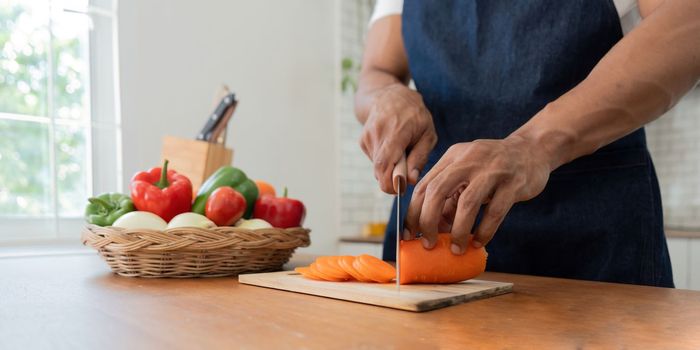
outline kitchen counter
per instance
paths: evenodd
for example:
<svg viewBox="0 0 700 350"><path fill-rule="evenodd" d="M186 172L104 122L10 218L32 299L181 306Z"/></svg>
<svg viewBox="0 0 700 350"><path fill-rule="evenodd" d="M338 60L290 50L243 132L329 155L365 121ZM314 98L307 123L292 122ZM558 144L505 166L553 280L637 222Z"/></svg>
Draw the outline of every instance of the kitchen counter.
<svg viewBox="0 0 700 350"><path fill-rule="evenodd" d="M352 236L348 236L346 237L342 237L338 240L342 243L360 243L379 244L383 244L384 240L384 236L379 237L373 236L374 237Z"/></svg>
<svg viewBox="0 0 700 350"><path fill-rule="evenodd" d="M697 229L683 229L665 228L666 238L681 238L700 239L700 231Z"/></svg>
<svg viewBox="0 0 700 350"><path fill-rule="evenodd" d="M513 293L423 313L414 313L238 284L236 278L198 279L142 279L122 277L112 274L97 255L78 255L0 258L0 349L60 348L80 349L203 348L473 348L580 348L584 347L700 349L700 292L485 272L481 279L515 282ZM292 261L298 264L305 263L303 257Z"/></svg>

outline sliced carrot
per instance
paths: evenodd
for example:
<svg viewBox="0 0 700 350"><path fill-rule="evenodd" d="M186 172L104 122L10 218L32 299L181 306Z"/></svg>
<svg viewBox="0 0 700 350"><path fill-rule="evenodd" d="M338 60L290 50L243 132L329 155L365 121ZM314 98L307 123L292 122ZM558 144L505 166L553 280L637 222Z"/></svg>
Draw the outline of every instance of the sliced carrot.
<svg viewBox="0 0 700 350"><path fill-rule="evenodd" d="M310 269L311 273L317 276L326 281L341 282L345 279L341 279L330 276L323 273L317 268L317 263L315 262L309 266L309 271Z"/></svg>
<svg viewBox="0 0 700 350"><path fill-rule="evenodd" d="M374 281L381 283L387 283L394 279L396 275L396 271L394 267L382 260L370 255L364 254L357 257L352 266L362 275Z"/></svg>
<svg viewBox="0 0 700 350"><path fill-rule="evenodd" d="M364 280L368 282L373 283L378 282L374 280L367 275L366 275L362 272L363 268L357 260L357 258L356 257L352 264L352 266L359 275L364 278Z"/></svg>
<svg viewBox="0 0 700 350"><path fill-rule="evenodd" d="M400 241L400 278L402 284L419 283L454 283L473 278L484 272L488 254L484 248L473 248L470 243L465 253L461 255L455 255L450 252L451 238L450 234L443 233L438 235L437 245L431 250L424 249L420 240Z"/></svg>
<svg viewBox="0 0 700 350"><path fill-rule="evenodd" d="M396 269L390 264L384 261L373 256L364 254L357 257L356 261L357 259L364 266L372 270L373 280L385 281L389 281L393 280L396 276ZM363 272L365 276L369 275L366 272L360 271L362 274Z"/></svg>
<svg viewBox="0 0 700 350"><path fill-rule="evenodd" d="M341 256L338 260L339 266L342 268L356 280L362 282L374 282L374 281L361 275L353 266L353 264L356 258L352 256Z"/></svg>
<svg viewBox="0 0 700 350"><path fill-rule="evenodd" d="M324 274L336 279L347 280L353 277L338 265L337 258L339 257L333 256L318 257L315 262L317 269Z"/></svg>
<svg viewBox="0 0 700 350"><path fill-rule="evenodd" d="M300 273L303 277L314 280L324 280L318 276L317 276L311 271L309 267L296 267L295 270L296 272Z"/></svg>

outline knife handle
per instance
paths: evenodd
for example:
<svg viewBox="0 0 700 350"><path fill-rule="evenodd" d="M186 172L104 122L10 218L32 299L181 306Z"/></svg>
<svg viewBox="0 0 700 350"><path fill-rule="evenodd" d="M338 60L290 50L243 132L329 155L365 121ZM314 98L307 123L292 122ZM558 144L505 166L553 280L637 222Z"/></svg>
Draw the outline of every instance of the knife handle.
<svg viewBox="0 0 700 350"><path fill-rule="evenodd" d="M221 119L216 125L212 131L209 142L218 143L225 143L219 141L222 135L226 130L228 124L237 106L237 101L234 101L233 104L228 107L221 118Z"/></svg>
<svg viewBox="0 0 700 350"><path fill-rule="evenodd" d="M211 115L207 120L207 122L196 138L198 140L202 141L213 142L212 138L212 134L214 130L224 116L226 112L236 101L235 94L231 93L224 97Z"/></svg>
<svg viewBox="0 0 700 350"><path fill-rule="evenodd" d="M405 192L407 183L407 165L406 156L404 153L401 158L395 166L392 173L392 177L393 187L396 193L400 194Z"/></svg>

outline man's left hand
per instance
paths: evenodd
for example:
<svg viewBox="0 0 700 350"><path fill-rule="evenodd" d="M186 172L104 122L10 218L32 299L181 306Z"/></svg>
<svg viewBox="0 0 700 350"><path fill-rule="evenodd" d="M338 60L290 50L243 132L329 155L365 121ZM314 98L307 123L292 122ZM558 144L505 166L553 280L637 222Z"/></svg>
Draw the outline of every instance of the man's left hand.
<svg viewBox="0 0 700 350"><path fill-rule="evenodd" d="M452 245L451 249L454 254L462 254L471 240L474 247L480 247L488 243L514 203L531 199L542 192L548 180L551 169L545 152L529 141L521 137L512 135L502 140L480 140L452 145L438 162L416 186L407 213L404 239L411 239L421 232L424 246L429 250L436 245L438 229L450 228L452 237ZM482 220L477 228L472 230L481 206L485 204Z"/></svg>

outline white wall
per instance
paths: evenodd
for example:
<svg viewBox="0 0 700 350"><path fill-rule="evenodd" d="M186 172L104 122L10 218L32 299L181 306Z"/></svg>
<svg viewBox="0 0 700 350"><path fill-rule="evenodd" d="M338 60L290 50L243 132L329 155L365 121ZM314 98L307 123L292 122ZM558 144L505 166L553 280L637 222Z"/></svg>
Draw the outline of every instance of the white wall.
<svg viewBox="0 0 700 350"><path fill-rule="evenodd" d="M362 231L363 225L372 222L385 222L389 219L393 196L387 195L381 191L374 176L372 163L361 150L358 143L363 128L354 115L354 94L350 91L346 91L339 100L340 114L339 123L341 131L339 139L340 169L340 182L339 189L341 194L340 205L341 209L340 220L341 224L340 231L343 236L358 236ZM361 63L366 33L373 5L370 1L342 1L341 5L340 28L340 50L342 58L351 58L357 66ZM341 246L341 250L346 249Z"/></svg>
<svg viewBox="0 0 700 350"><path fill-rule="evenodd" d="M136 171L154 166L159 158L162 135L195 137L210 111L214 94L221 83L227 83L241 100L228 134L228 145L234 148L234 165L244 169L250 177L264 179L278 186L288 186L292 197L303 199L307 208L306 226L312 228L312 247L306 251L331 254L336 248L338 225L337 167L335 107L339 86L336 79L337 58L335 47L335 2L320 0L268 1L213 1L121 0L119 6L120 68L125 182Z"/></svg>

